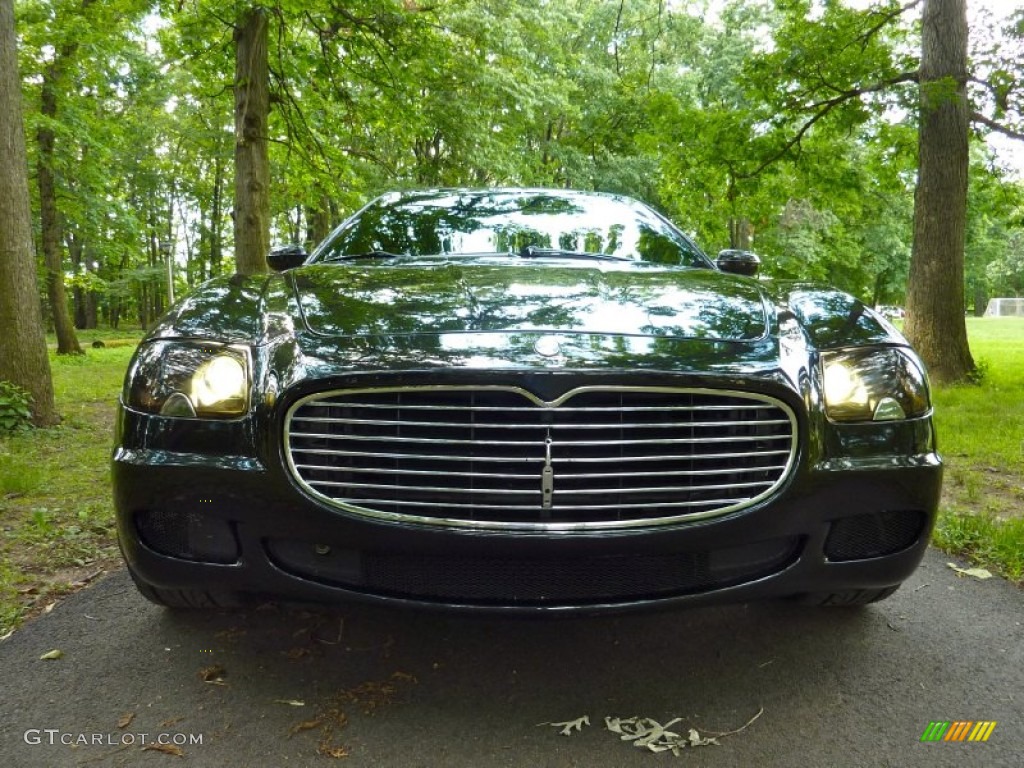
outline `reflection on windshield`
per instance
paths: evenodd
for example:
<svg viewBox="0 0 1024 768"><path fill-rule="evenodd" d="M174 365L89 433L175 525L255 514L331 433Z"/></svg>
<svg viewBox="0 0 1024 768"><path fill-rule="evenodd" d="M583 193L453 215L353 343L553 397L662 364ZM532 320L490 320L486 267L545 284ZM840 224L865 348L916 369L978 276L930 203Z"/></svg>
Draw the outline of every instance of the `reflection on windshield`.
<svg viewBox="0 0 1024 768"><path fill-rule="evenodd" d="M598 253L620 258L672 265L711 267L705 256L685 237L652 210L630 199L615 196L569 192L508 190L487 192L432 192L393 194L374 201L334 234L317 251L315 260L322 261L379 251L415 256L446 254L518 254L527 246L576 252Z"/></svg>

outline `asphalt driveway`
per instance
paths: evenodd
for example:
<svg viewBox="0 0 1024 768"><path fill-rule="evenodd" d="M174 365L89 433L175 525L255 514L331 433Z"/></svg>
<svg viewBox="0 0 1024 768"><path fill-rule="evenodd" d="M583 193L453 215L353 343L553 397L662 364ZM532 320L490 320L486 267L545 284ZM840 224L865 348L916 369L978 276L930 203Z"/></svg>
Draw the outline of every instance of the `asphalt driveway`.
<svg viewBox="0 0 1024 768"><path fill-rule="evenodd" d="M915 576L890 600L859 611L807 609L786 604L744 605L670 613L545 621L468 618L350 606L332 611L270 605L242 612L171 613L144 602L121 570L65 600L0 644L0 764L14 768L44 766L315 766L320 765L476 768L494 766L1021 766L1024 758L1024 592L1000 580L956 576L942 553L930 552ZM605 717L649 717L685 738L693 727L702 738L740 729L711 745L683 748L680 757L636 747L605 728ZM995 721L988 742L920 741L931 721ZM571 722L586 715L591 725L564 737L551 722Z"/></svg>

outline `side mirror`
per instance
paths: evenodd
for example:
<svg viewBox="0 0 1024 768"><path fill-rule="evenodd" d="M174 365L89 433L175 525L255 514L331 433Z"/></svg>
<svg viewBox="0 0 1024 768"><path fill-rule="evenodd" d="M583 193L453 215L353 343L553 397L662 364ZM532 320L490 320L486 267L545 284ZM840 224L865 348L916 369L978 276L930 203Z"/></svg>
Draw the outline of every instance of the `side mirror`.
<svg viewBox="0 0 1024 768"><path fill-rule="evenodd" d="M297 245L281 245L271 249L267 258L268 265L275 271L282 271L302 265L309 256L304 247Z"/></svg>
<svg viewBox="0 0 1024 768"><path fill-rule="evenodd" d="M750 251L734 249L725 249L720 252L715 263L722 272L747 276L755 276L760 268L761 260L757 255Z"/></svg>

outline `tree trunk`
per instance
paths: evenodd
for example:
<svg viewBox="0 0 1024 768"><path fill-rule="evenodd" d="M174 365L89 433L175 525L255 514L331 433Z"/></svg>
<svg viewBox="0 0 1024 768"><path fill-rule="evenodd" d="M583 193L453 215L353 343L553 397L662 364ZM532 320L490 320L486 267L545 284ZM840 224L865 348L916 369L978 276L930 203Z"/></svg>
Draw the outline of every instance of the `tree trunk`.
<svg viewBox="0 0 1024 768"><path fill-rule="evenodd" d="M967 24L965 0L924 0L920 84L919 174L915 197L914 234L907 298L906 334L924 360L933 379L946 384L967 379L975 369L966 334L964 270L968 167L968 109L966 95Z"/></svg>
<svg viewBox="0 0 1024 768"><path fill-rule="evenodd" d="M189 290L205 281L209 275L209 258L212 224L212 220L206 207L205 200L201 199L199 203L199 221L197 251L194 258L190 252L187 264L186 274Z"/></svg>
<svg viewBox="0 0 1024 768"><path fill-rule="evenodd" d="M265 8L249 7L239 18L234 37L236 47L235 106L235 199L234 222L236 271L241 274L254 274L268 271L266 257L269 250L270 211L269 196L268 120L269 114L268 23Z"/></svg>
<svg viewBox="0 0 1024 768"><path fill-rule="evenodd" d="M110 298L109 313L109 324L112 329L118 329L120 320L128 311L128 307L129 303L119 290ZM121 262L116 272L117 275L125 275L129 263L130 255L127 249L123 249Z"/></svg>
<svg viewBox="0 0 1024 768"><path fill-rule="evenodd" d="M333 207L327 195L321 195L319 206L309 208L306 213L307 225L307 237L310 250L325 239L331 230L332 224L331 212Z"/></svg>
<svg viewBox="0 0 1024 768"><path fill-rule="evenodd" d="M101 298L99 292L91 289L86 290L84 298L85 302L85 329L96 329L98 326L98 306ZM93 257L95 256L92 246L83 249L83 255L86 273L95 277L96 269L96 261ZM93 283L90 278L90 285Z"/></svg>
<svg viewBox="0 0 1024 768"><path fill-rule="evenodd" d="M750 250L753 237L753 226L749 219L745 218L729 218L730 247L734 249L746 250Z"/></svg>
<svg viewBox="0 0 1024 768"><path fill-rule="evenodd" d="M215 277L221 274L222 252L222 201L224 181L224 171L219 148L214 159L214 182L210 220L209 277Z"/></svg>
<svg viewBox="0 0 1024 768"><path fill-rule="evenodd" d="M167 308L169 309L175 302L175 291L174 286L175 274L175 263L174 258L176 245L173 231L174 213L174 182L172 178L170 191L167 201L167 227L162 236L158 238L158 244L161 261L165 269L165 279Z"/></svg>
<svg viewBox="0 0 1024 768"><path fill-rule="evenodd" d="M74 283L72 289L72 298L74 326L78 331L87 328L86 307L86 292L81 285ZM67 240L67 246L73 273L77 276L82 265L83 253L82 245L74 233L69 233Z"/></svg>
<svg viewBox="0 0 1024 768"><path fill-rule="evenodd" d="M154 276L151 282L150 292L151 302L151 316L154 320L158 318L163 314L164 308L163 303L164 291L160 289L164 287L162 278ZM153 267L154 275L156 275L156 271L163 267L163 263L159 246L159 235L154 231L151 236L150 251L150 266Z"/></svg>
<svg viewBox="0 0 1024 768"><path fill-rule="evenodd" d="M32 420L38 427L58 423L37 284L36 265L33 244L25 139L22 117L21 88L16 51L13 0L0 0L0 170L0 293L0 380L7 380L28 391L32 398Z"/></svg>
<svg viewBox="0 0 1024 768"><path fill-rule="evenodd" d="M974 311L973 313L975 317L983 317L987 308L988 300L988 293L986 287L982 281L978 281L975 287L974 294Z"/></svg>
<svg viewBox="0 0 1024 768"><path fill-rule="evenodd" d="M44 69L41 90L41 112L44 118L36 134L39 153L37 164L37 178L40 200L41 237L46 276L46 287L58 344L57 354L82 354L68 309L64 278L63 254L60 216L57 204L56 184L54 170L55 134L49 122L55 120L58 112L57 94L61 86L63 70L68 54L67 47L62 47L55 55L55 60Z"/></svg>

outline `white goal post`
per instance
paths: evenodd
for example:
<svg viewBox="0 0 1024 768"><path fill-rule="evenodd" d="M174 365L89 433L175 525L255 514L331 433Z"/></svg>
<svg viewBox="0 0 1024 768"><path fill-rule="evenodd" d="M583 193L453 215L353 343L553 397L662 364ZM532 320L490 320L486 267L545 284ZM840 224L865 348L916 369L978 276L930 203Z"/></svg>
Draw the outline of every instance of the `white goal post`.
<svg viewBox="0 0 1024 768"><path fill-rule="evenodd" d="M1008 316L1024 316L1024 298L994 298L989 300L985 314L986 317Z"/></svg>

